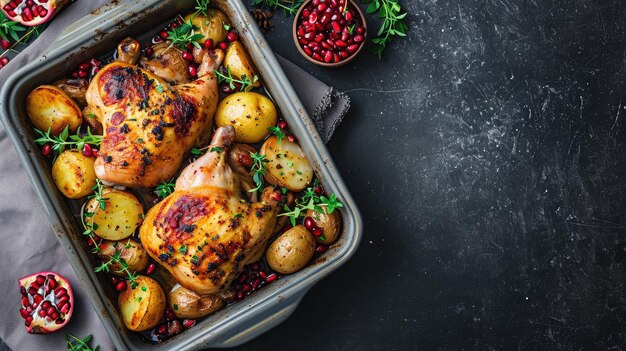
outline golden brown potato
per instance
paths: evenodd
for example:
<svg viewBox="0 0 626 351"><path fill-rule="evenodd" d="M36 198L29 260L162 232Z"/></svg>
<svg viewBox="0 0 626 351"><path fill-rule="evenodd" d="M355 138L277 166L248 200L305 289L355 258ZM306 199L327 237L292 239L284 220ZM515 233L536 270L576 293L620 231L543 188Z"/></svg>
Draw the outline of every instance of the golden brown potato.
<svg viewBox="0 0 626 351"><path fill-rule="evenodd" d="M169 297L169 304L177 317L193 319L201 318L209 315L221 309L225 304L221 298L211 295L202 296L177 284L170 292Z"/></svg>
<svg viewBox="0 0 626 351"><path fill-rule="evenodd" d="M38 130L47 131L50 129L52 134L59 135L67 125L72 133L82 124L82 115L79 107L64 91L57 87L49 85L42 85L33 90L26 98L26 111L31 121Z"/></svg>
<svg viewBox="0 0 626 351"><path fill-rule="evenodd" d="M290 229L278 237L268 248L266 252L266 259L268 264L271 269L282 274L290 274L296 272L305 267L314 255L316 246L315 240L312 234L302 225L299 225Z"/></svg>
<svg viewBox="0 0 626 351"><path fill-rule="evenodd" d="M240 41L235 41L230 43L225 54L223 65L229 69L232 76L236 77L237 79L241 79L244 75L254 82L254 77L257 76L257 70L243 45ZM252 86L257 87L261 87L261 83L258 79Z"/></svg>
<svg viewBox="0 0 626 351"><path fill-rule="evenodd" d="M132 272L141 272L146 268L149 262L149 257L147 253L137 241L130 239L127 240L117 241L104 240L99 246L100 250L96 254L101 260L106 261L118 252L120 252L120 258L126 262L128 270ZM122 266L116 262L112 262L109 266L110 272L119 276L125 276L127 273L122 270Z"/></svg>
<svg viewBox="0 0 626 351"><path fill-rule="evenodd" d="M334 210L331 214L326 214L326 207L322 207L324 211L324 213L312 210L308 210L306 213L306 217L311 217L315 222L317 227L322 228L322 235L314 238L319 244L329 245L333 243L337 240L341 233L342 225L342 220L338 210Z"/></svg>
<svg viewBox="0 0 626 351"><path fill-rule="evenodd" d="M164 292L160 285L154 280L145 276L138 276L136 280L137 286L133 289L129 284L128 288L119 295L118 299L118 303L124 324L130 331L144 331L157 325L163 316L166 305L166 297Z"/></svg>
<svg viewBox="0 0 626 351"><path fill-rule="evenodd" d="M94 169L95 158L84 156L80 150L74 149L70 149L62 152L55 161L52 167L52 176L55 183L59 190L67 197L71 199L78 199L90 194L96 182L96 177Z"/></svg>
<svg viewBox="0 0 626 351"><path fill-rule="evenodd" d="M53 85L61 89L80 106L81 108L87 106L86 97L86 92L89 84L87 80L83 78L66 78L68 79L63 79L56 82Z"/></svg>
<svg viewBox="0 0 626 351"><path fill-rule="evenodd" d="M221 101L218 106L215 117L216 125L219 127L231 125L235 128L237 141L247 143L255 143L264 139L269 133L269 127L275 126L277 121L277 112L276 108L271 100L265 96L254 92L239 92L228 96Z"/></svg>
<svg viewBox="0 0 626 351"><path fill-rule="evenodd" d="M291 142L285 138L279 144L277 136L272 136L265 141L259 153L265 155L268 162L266 164L267 170L265 178L269 183L283 187L295 192L301 191L309 185L313 178L313 171L312 167L303 151L297 143Z"/></svg>
<svg viewBox="0 0 626 351"><path fill-rule="evenodd" d="M198 41L203 44L205 40L210 39L216 44L225 40L228 32L225 28L225 25L230 26L230 22L227 16L219 10L215 9L210 9L207 15L191 13L184 17L185 22L191 20L192 23L196 31L200 33L205 37Z"/></svg>
<svg viewBox="0 0 626 351"><path fill-rule="evenodd" d="M96 198L90 200L86 206L86 212L95 213L92 218L97 227L94 231L98 236L106 240L121 240L127 238L133 234L138 226L142 223L144 211L143 206L132 193L108 188L103 191L103 198L107 199L105 202L105 209L99 208L99 203Z"/></svg>

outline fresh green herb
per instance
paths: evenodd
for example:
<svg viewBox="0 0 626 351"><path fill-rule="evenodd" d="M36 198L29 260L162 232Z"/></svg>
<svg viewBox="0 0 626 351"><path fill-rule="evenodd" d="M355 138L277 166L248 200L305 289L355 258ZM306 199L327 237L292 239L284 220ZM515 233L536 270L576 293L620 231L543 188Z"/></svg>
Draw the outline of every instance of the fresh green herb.
<svg viewBox="0 0 626 351"><path fill-rule="evenodd" d="M406 37L406 32L409 28L403 20L406 17L407 13L403 12L398 0L361 0L361 3L369 4L366 11L368 15L378 12L378 17L383 20L383 22L377 33L377 37L371 40L374 44L372 50L374 54L381 58L384 50L388 43L392 40L394 36L401 37Z"/></svg>
<svg viewBox="0 0 626 351"><path fill-rule="evenodd" d="M251 192L256 192L262 189L264 176L266 175L266 167L265 163L270 162L265 157L265 155L261 155L257 153L249 153L254 162L253 166L251 167L251 171L253 174L253 180L256 186L256 188L248 191Z"/></svg>
<svg viewBox="0 0 626 351"><path fill-rule="evenodd" d="M100 249L98 242L95 237L96 236L95 232L98 228L98 224L94 222L94 217L96 213L100 210L105 210L108 199L103 196L104 186L100 179L96 179L96 185L91 189L95 192L87 198L90 200L94 199L98 202L98 206L96 207L94 212L86 211L81 216L81 222L83 226L83 235L89 237L91 242L95 246L92 250L93 253L98 253Z"/></svg>
<svg viewBox="0 0 626 351"><path fill-rule="evenodd" d="M348 30L350 34L353 34L355 27L356 27L356 23L350 26L348 26Z"/></svg>
<svg viewBox="0 0 626 351"><path fill-rule="evenodd" d="M146 286L142 286L141 289L141 290L145 292L146 290L147 292L147 287Z"/></svg>
<svg viewBox="0 0 626 351"><path fill-rule="evenodd" d="M300 172L302 171L296 170L296 172L298 175L302 175L304 173Z"/></svg>
<svg viewBox="0 0 626 351"><path fill-rule="evenodd" d="M138 286L137 277L138 279L138 274L134 272L130 271L129 267L125 259L121 257L121 251L115 246L115 252L108 260L104 262L99 266L95 268L95 272L110 272L110 265L115 263L120 265L121 269L116 272L120 273L124 273L126 276L126 278L130 284L132 289L134 289Z"/></svg>
<svg viewBox="0 0 626 351"><path fill-rule="evenodd" d="M202 155L207 148L206 147L204 148L194 148L191 150L191 154L198 156Z"/></svg>
<svg viewBox="0 0 626 351"><path fill-rule="evenodd" d="M290 168L292 168L294 165L294 163L290 161L287 162L287 167Z"/></svg>
<svg viewBox="0 0 626 351"><path fill-rule="evenodd" d="M155 190L157 194L160 198L164 198L168 196L174 192L175 188L175 183L173 183L173 179L169 179L171 180L165 180L156 186Z"/></svg>
<svg viewBox="0 0 626 351"><path fill-rule="evenodd" d="M240 91L249 92L253 87L253 86L259 79L256 74L251 81L246 75L242 75L241 79L235 79L232 75L229 68L227 66L225 73L219 72L221 70L215 69L214 73L217 78L219 83L226 82L232 90L236 90L236 86L235 83L238 83L240 86Z"/></svg>
<svg viewBox="0 0 626 351"><path fill-rule="evenodd" d="M67 351L98 351L100 346L96 346L92 349L89 345L93 335L89 335L83 338L79 338L71 334L65 333L65 340L67 344Z"/></svg>
<svg viewBox="0 0 626 351"><path fill-rule="evenodd" d="M199 33L195 33L194 27L190 19L186 21L181 25L167 32L168 34L168 39L172 42L171 46L177 46L183 49L190 43L196 47L201 48L199 41L203 39L205 36Z"/></svg>
<svg viewBox="0 0 626 351"><path fill-rule="evenodd" d="M89 113L85 116L88 118L92 119L96 117L96 115L92 113Z"/></svg>
<svg viewBox="0 0 626 351"><path fill-rule="evenodd" d="M283 139L286 135L282 129L278 127L268 127L269 131L276 136L278 140L278 144L282 144L281 143Z"/></svg>
<svg viewBox="0 0 626 351"><path fill-rule="evenodd" d="M41 136L34 141L42 146L48 143L52 143L52 149L60 153L67 147L74 147L81 149L87 144L95 146L99 146L102 141L102 135L92 135L90 128L87 128L87 134L83 136L80 135L80 126L75 135L69 135L69 124L60 134L59 136L52 135L49 128L47 132L43 132L35 128L35 132Z"/></svg>
<svg viewBox="0 0 626 351"><path fill-rule="evenodd" d="M208 15L209 6L210 0L196 0L197 7L196 5L195 10L196 10L195 14L202 14L206 16Z"/></svg>
<svg viewBox="0 0 626 351"><path fill-rule="evenodd" d="M187 253L187 247L186 245L182 245L178 250L180 253L185 254Z"/></svg>
<svg viewBox="0 0 626 351"><path fill-rule="evenodd" d="M215 146L217 147L212 147L210 150L210 152L215 152L220 153L224 150L223 149L222 147Z"/></svg>
<svg viewBox="0 0 626 351"><path fill-rule="evenodd" d="M328 197L324 196L318 196L315 192L315 187L308 187L300 199L296 201L294 209L292 211L286 204L284 207L285 212L278 215L279 216L288 216L292 225L295 226L298 218L305 215L307 210L313 210L319 213L323 213L332 214L335 209L343 207L343 204L337 199L336 195L332 194Z"/></svg>
<svg viewBox="0 0 626 351"><path fill-rule="evenodd" d="M18 32L22 32L27 29L21 26L20 26L18 22L10 21L2 11L0 11L0 37L10 42L10 38L16 41L20 41L20 37Z"/></svg>
<svg viewBox="0 0 626 351"><path fill-rule="evenodd" d="M229 24L225 23L223 23L223 27L225 31L230 31L231 27Z"/></svg>
<svg viewBox="0 0 626 351"><path fill-rule="evenodd" d="M163 85L159 84L156 86L156 90L160 93L163 93L164 92L164 88Z"/></svg>
<svg viewBox="0 0 626 351"><path fill-rule="evenodd" d="M282 194L286 194L288 190L287 188L283 187L281 189Z"/></svg>
<svg viewBox="0 0 626 351"><path fill-rule="evenodd" d="M232 217L236 219L237 218L243 218L243 214L239 213L237 213Z"/></svg>
<svg viewBox="0 0 626 351"><path fill-rule="evenodd" d="M177 304L173 304L173 308L175 311L178 310L178 305Z"/></svg>
<svg viewBox="0 0 626 351"><path fill-rule="evenodd" d="M143 301L142 300L142 298L140 295L137 300L139 302Z"/></svg>
<svg viewBox="0 0 626 351"><path fill-rule="evenodd" d="M265 5L266 7L274 9L279 8L283 9L286 15L295 15L302 4L305 0L251 0L249 5L258 6Z"/></svg>
<svg viewBox="0 0 626 351"><path fill-rule="evenodd" d="M106 188L100 179L96 178L96 184L92 188L93 194L88 196L88 199L94 199L98 202L98 206L101 210L105 210L106 208L106 202L110 199L108 198L104 198L103 195L103 190Z"/></svg>

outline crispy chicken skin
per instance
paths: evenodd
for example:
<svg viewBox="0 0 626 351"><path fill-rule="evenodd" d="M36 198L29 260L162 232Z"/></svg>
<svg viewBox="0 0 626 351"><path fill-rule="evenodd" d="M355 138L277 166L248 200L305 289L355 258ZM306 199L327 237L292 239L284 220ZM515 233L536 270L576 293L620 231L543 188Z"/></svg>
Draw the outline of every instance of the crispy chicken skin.
<svg viewBox="0 0 626 351"><path fill-rule="evenodd" d="M103 125L103 139L95 166L95 171L98 178L110 184L134 187L152 187L173 176L180 167L184 157L198 140L209 133L218 101L218 83L212 72L220 63L224 54L217 50L214 55L206 54L199 68L199 78L189 83L173 86L150 72L124 62L114 62L102 68L93 78L86 93L88 108Z"/></svg>
<svg viewBox="0 0 626 351"><path fill-rule="evenodd" d="M177 181L175 192L151 209L148 213L140 229L140 239L148 254L167 269L182 286L202 295L219 293L227 289L233 280L243 269L245 265L257 261L263 253L269 239L273 233L279 207L277 201L273 199L274 188L266 188L261 198L261 202L249 203L241 201L239 178L226 163L227 152L235 137L235 131L230 125L217 130L209 147L208 152L183 170Z"/></svg>

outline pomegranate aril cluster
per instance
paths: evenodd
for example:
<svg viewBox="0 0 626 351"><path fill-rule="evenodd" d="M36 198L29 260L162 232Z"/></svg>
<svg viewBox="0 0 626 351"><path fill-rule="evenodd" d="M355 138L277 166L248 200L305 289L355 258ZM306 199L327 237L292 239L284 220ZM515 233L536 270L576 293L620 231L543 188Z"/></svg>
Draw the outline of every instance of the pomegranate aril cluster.
<svg viewBox="0 0 626 351"><path fill-rule="evenodd" d="M102 66L102 62L95 58L94 58L89 61L79 64L75 71L71 73L72 78L81 78L90 79L99 71Z"/></svg>
<svg viewBox="0 0 626 351"><path fill-rule="evenodd" d="M227 302L232 303L242 300L249 295L263 286L276 280L280 277L277 274L264 267L260 262L256 262L247 266L243 273L238 278L233 285L235 292L232 298Z"/></svg>
<svg viewBox="0 0 626 351"><path fill-rule="evenodd" d="M328 63L337 63L346 59L355 54L364 41L365 29L359 16L348 0L314 0L302 10L296 33L298 41L305 53L310 57L318 61Z"/></svg>
<svg viewBox="0 0 626 351"><path fill-rule="evenodd" d="M21 14L22 18L26 21L31 21L37 17L44 17L48 15L48 10L45 6L36 3L32 0L12 0L3 7L3 8L10 17L15 17ZM47 3L49 0L39 0L38 3Z"/></svg>

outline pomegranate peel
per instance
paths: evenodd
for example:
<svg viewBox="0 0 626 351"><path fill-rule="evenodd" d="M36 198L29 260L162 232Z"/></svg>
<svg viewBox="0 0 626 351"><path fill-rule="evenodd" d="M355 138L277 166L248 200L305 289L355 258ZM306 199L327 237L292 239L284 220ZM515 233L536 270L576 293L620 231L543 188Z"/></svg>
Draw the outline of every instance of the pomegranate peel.
<svg viewBox="0 0 626 351"><path fill-rule="evenodd" d="M11 21L15 21L29 27L40 25L49 21L65 6L69 3L69 0L0 0L0 7L5 14Z"/></svg>
<svg viewBox="0 0 626 351"><path fill-rule="evenodd" d="M25 321L25 326L28 333L37 334L50 333L60 329L67 324L73 314L74 302L73 292L70 283L66 278L55 272L40 272L19 279L18 281L22 298L21 303L20 315Z"/></svg>

